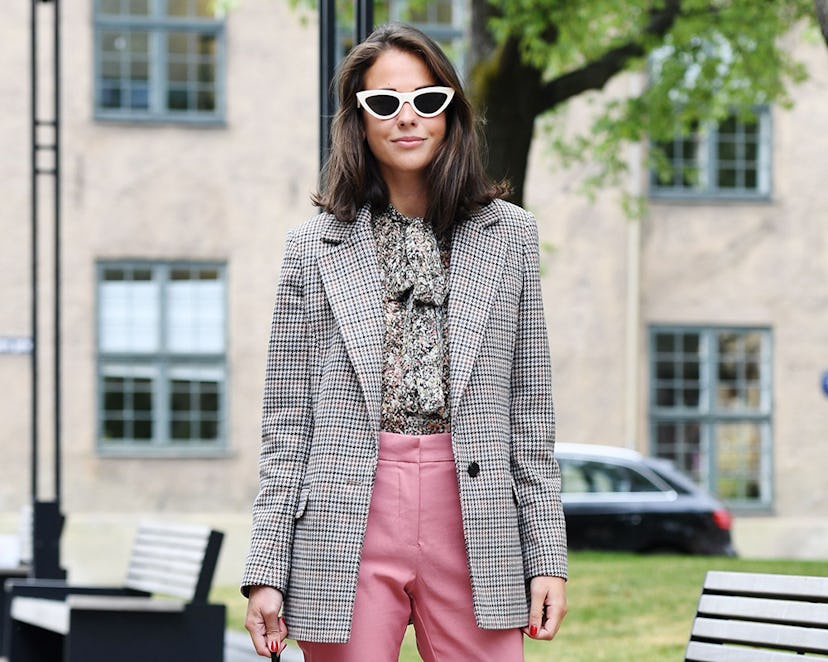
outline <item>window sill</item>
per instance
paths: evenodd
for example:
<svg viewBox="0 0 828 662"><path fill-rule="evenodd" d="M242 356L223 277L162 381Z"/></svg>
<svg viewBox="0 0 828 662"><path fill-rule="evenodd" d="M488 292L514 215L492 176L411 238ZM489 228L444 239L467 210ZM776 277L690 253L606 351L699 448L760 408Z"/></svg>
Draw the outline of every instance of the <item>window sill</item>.
<svg viewBox="0 0 828 662"><path fill-rule="evenodd" d="M96 449L96 455L102 459L227 459L232 457L236 454L228 448L191 447L187 448L179 447L167 447L141 448L133 447L113 448L109 447L104 448L99 445Z"/></svg>
<svg viewBox="0 0 828 662"><path fill-rule="evenodd" d="M651 204L658 204L703 205L714 205L725 204L729 205L742 204L768 205L775 202L771 194L742 195L734 194L713 194L666 192L655 192L651 191L648 195Z"/></svg>
<svg viewBox="0 0 828 662"><path fill-rule="evenodd" d="M228 125L225 116L213 116L201 117L189 115L176 116L172 114L156 116L141 114L108 114L100 112L96 112L93 119L102 125L119 126L164 127L173 127L207 129L226 129Z"/></svg>

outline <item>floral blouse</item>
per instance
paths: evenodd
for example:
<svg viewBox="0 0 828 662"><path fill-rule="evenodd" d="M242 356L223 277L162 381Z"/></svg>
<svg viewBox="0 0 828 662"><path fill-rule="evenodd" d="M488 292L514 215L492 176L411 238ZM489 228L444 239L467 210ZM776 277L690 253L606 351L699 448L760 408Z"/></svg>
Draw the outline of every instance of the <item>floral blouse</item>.
<svg viewBox="0 0 828 662"><path fill-rule="evenodd" d="M382 383L381 430L404 434L432 434L450 431L449 400L449 366L447 332L448 277L451 242L437 240L431 224L422 218L409 218L390 206L384 211L373 215L372 222L383 289L383 302L386 326Z"/></svg>

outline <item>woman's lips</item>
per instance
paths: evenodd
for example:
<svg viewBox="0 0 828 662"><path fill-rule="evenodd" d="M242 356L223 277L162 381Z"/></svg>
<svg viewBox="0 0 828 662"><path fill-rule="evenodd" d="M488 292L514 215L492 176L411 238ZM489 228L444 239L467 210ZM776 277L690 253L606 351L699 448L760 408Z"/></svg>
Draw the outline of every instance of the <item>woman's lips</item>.
<svg viewBox="0 0 828 662"><path fill-rule="evenodd" d="M412 136L405 136L392 140L393 143L404 146L413 146L422 143L425 139L420 137Z"/></svg>

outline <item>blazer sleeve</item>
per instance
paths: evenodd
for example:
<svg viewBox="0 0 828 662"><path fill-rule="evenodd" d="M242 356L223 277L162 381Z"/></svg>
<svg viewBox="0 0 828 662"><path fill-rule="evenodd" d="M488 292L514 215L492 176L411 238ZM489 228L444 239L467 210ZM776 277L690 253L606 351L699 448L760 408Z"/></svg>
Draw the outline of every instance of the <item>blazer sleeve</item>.
<svg viewBox="0 0 828 662"><path fill-rule="evenodd" d="M540 283L538 234L535 218L529 213L524 233L523 250L523 287L519 308L511 377L511 393L510 416L512 442L511 449L512 474L518 502L519 526L526 579L538 576L567 576L567 547L565 523L561 500L561 478L560 469L554 455L555 425L552 391L551 363Z"/></svg>
<svg viewBox="0 0 828 662"><path fill-rule="evenodd" d="M254 503L251 542L242 583L242 592L246 595L250 586L266 585L278 588L284 593L288 584L294 524L313 426L310 377L311 345L304 302L300 242L290 233L276 290L266 368L263 404L261 448L259 466L260 489Z"/></svg>

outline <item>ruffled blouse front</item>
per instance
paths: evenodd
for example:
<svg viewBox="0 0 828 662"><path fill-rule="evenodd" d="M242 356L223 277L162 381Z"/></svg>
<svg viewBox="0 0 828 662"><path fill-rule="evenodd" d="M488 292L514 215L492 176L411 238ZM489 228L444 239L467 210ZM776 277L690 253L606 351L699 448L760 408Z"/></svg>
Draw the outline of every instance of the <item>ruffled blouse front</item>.
<svg viewBox="0 0 828 662"><path fill-rule="evenodd" d="M373 229L382 281L386 328L384 346L384 365L382 381L381 430L403 434L429 434L449 432L447 314L450 247L448 241L438 241L430 223L422 218L409 218L390 206L384 211L373 215Z"/></svg>

